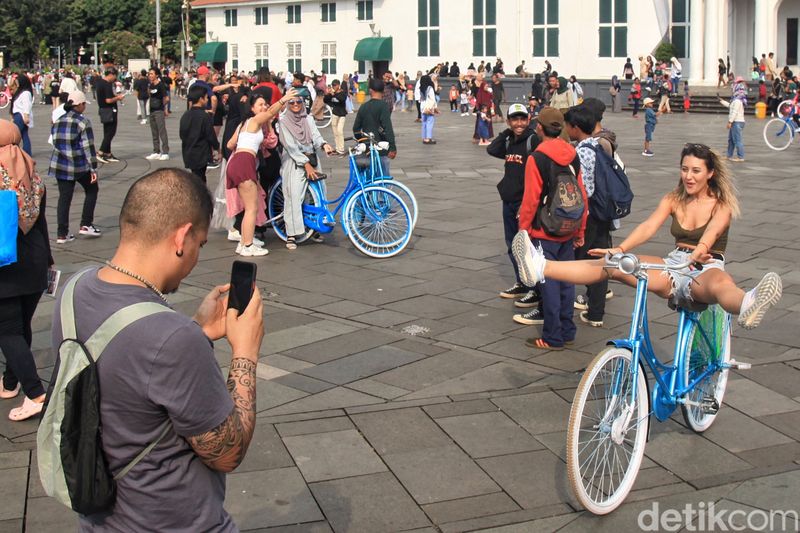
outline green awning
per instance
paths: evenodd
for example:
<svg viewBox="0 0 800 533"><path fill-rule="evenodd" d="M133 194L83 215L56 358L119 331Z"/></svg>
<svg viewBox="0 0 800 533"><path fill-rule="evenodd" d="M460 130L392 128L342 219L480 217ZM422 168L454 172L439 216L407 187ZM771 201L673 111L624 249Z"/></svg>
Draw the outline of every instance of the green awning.
<svg viewBox="0 0 800 533"><path fill-rule="evenodd" d="M371 37L360 40L356 45L354 52L354 60L359 61L392 61L392 37Z"/></svg>
<svg viewBox="0 0 800 533"><path fill-rule="evenodd" d="M198 48L195 59L198 62L221 63L227 62L227 42L210 42L203 44Z"/></svg>

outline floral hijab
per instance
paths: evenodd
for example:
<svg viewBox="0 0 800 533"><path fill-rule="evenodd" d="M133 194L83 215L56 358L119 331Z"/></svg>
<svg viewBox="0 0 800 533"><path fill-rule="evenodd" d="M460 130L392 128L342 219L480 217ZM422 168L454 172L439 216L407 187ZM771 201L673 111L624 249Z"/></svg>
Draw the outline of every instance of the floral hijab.
<svg viewBox="0 0 800 533"><path fill-rule="evenodd" d="M40 213L41 200L45 190L41 180L35 170L34 161L20 148L21 134L16 125L6 120L0 120L0 190L13 190L17 192L19 217L18 222L19 228L25 235L29 232L37 220Z"/></svg>

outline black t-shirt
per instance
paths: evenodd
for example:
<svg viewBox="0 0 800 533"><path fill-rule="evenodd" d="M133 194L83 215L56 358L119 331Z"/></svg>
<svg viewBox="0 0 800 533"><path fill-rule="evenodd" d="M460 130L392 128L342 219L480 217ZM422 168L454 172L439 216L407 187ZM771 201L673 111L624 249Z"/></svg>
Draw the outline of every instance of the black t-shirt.
<svg viewBox="0 0 800 533"><path fill-rule="evenodd" d="M139 100L145 100L149 99L149 95L148 91L149 81L145 78L139 78L134 81L133 86Z"/></svg>
<svg viewBox="0 0 800 533"><path fill-rule="evenodd" d="M160 111L164 109L164 99L167 94L167 89L163 82L159 81L155 84L148 84L148 90L150 98L150 111Z"/></svg>
<svg viewBox="0 0 800 533"><path fill-rule="evenodd" d="M96 81L96 90L98 107L103 108L110 108L117 109L117 102L107 103L105 100L116 97L113 85L103 78L98 78Z"/></svg>

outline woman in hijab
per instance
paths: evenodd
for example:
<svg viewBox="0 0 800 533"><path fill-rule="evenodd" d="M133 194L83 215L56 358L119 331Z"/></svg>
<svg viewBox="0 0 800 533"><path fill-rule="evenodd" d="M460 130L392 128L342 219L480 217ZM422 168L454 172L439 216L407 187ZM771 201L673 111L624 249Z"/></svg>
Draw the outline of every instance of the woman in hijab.
<svg viewBox="0 0 800 533"><path fill-rule="evenodd" d="M45 215L45 188L34 168L34 162L18 145L23 140L18 128L10 121L0 120L0 189L18 191L18 203L17 262L0 268L0 350L5 355L6 367L0 385L0 399L10 399L16 397L22 388L25 397L21 406L10 410L8 417L13 421L25 420L42 412L45 390L38 375L31 348L32 334L31 322L41 295L48 285L48 271L53 262L51 254Z"/></svg>
<svg viewBox="0 0 800 533"><path fill-rule="evenodd" d="M732 98L730 103L720 99L720 103L730 108L727 125L728 131L728 141L727 156L730 161L737 162L744 162L743 129L745 125L745 117L744 110L747 103L747 88L741 76L736 78L735 82L732 88ZM734 157L734 148L736 152L736 157Z"/></svg>
<svg viewBox="0 0 800 533"><path fill-rule="evenodd" d="M437 143L433 138L433 130L438 109L436 103L436 99L434 83L430 75L424 75L420 80L420 102L422 114L422 143L428 145Z"/></svg>
<svg viewBox="0 0 800 533"><path fill-rule="evenodd" d="M480 121L480 110L482 106L486 105L488 109L491 109L493 104L493 93L491 87L486 83L482 74L478 74L476 81L476 85L477 89L475 110L476 118L473 136L473 143L478 143L480 139L478 132ZM489 131L489 138L494 137L492 124L490 120L488 125Z"/></svg>
<svg viewBox="0 0 800 533"><path fill-rule="evenodd" d="M563 77L559 77L558 80L559 85L552 97L549 105L564 113L571 107L577 104L574 97L575 93L569 89L568 81Z"/></svg>
<svg viewBox="0 0 800 533"><path fill-rule="evenodd" d="M542 101L544 96L544 91L545 89L541 73L536 73L533 81L531 87L531 97L536 97L540 101Z"/></svg>
<svg viewBox="0 0 800 533"><path fill-rule="evenodd" d="M622 89L617 75L613 75L611 81L611 85L609 91L612 101L612 112L618 113L622 111L622 99L620 95Z"/></svg>
<svg viewBox="0 0 800 533"><path fill-rule="evenodd" d="M281 115L279 122L279 138L283 147L281 171L284 200L284 220L287 239L286 248L294 251L297 247L297 238L306 232L302 212L302 206L309 180L319 180L322 176L319 150L323 149L326 156L335 152L334 148L323 139L312 117L307 114L303 98L292 96L288 101L287 111ZM322 238L318 233L311 237L316 242L321 242Z"/></svg>
<svg viewBox="0 0 800 533"><path fill-rule="evenodd" d="M32 156L31 145L28 133L28 129L33 126L33 90L31 82L27 75L23 74L16 77L17 86L12 98L11 105L11 112L14 123L20 131L22 138L22 149L30 156Z"/></svg>
<svg viewBox="0 0 800 533"><path fill-rule="evenodd" d="M241 228L241 238L235 253L245 257L255 257L267 255L269 251L254 241L255 225L266 223L265 206L266 193L260 185L257 172L257 156L265 137L262 127L270 123L288 101L301 100L291 88L278 102L268 108L264 95L259 93L252 93L248 99L248 111L244 119L227 144L227 149L235 151L229 160L225 171L226 181L226 197L228 201L228 216L232 217L244 210Z"/></svg>

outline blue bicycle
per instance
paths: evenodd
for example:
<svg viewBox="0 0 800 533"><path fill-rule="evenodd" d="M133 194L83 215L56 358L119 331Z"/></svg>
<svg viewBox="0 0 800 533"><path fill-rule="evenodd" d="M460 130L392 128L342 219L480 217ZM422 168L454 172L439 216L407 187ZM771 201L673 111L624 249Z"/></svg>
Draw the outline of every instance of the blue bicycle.
<svg viewBox="0 0 800 533"><path fill-rule="evenodd" d="M730 360L730 315L717 305L696 304L696 309L678 308L678 331L672 363L662 363L656 355L650 339L647 314L648 270L679 272L690 265L644 264L635 255L627 253L606 258L606 268L616 268L637 278L636 294L630 330L627 338L610 341L588 366L579 384L572 404L567 435L567 466L571 487L578 500L590 512L601 515L611 512L623 502L635 483L649 433L650 414L663 422L680 406L687 425L696 432L703 432L714 422L725 392L729 368L746 369L751 365ZM644 362L652 373L654 384L650 391Z"/></svg>
<svg viewBox="0 0 800 533"><path fill-rule="evenodd" d="M366 255L377 258L391 257L403 251L411 239L413 227L412 217L408 207L397 193L379 184L368 184L360 174L351 170L348 181L342 193L333 200L328 200L326 190L321 181L307 181L302 208L305 232L295 238L295 242L302 243L316 233L322 235L331 233L337 224L336 220L339 215L346 234L357 249ZM270 190L268 200L268 213L275 232L283 241L287 239L283 218L284 202L282 179L278 179ZM350 153L352 169L355 152L351 148Z"/></svg>
<svg viewBox="0 0 800 533"><path fill-rule="evenodd" d="M763 132L763 137L767 145L772 149L776 151L781 151L787 149L792 143L797 133L797 127L793 120L793 114L791 111L783 115L779 109L779 118L772 118L765 124Z"/></svg>

